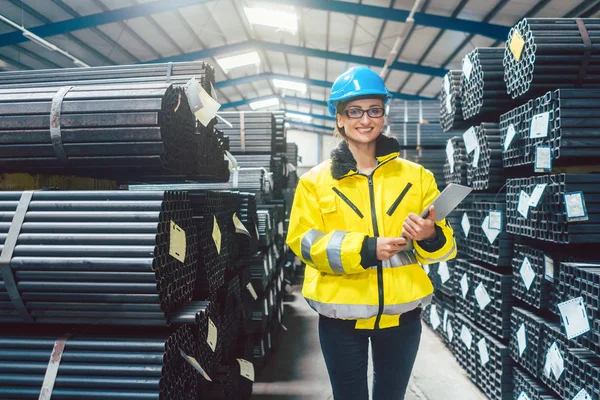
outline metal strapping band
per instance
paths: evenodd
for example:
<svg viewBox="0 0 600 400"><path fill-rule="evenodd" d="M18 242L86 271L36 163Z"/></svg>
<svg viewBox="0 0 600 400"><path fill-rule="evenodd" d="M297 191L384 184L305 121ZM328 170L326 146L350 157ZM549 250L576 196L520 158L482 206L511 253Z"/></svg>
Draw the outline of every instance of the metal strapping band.
<svg viewBox="0 0 600 400"><path fill-rule="evenodd" d="M167 65L166 83L170 83L171 81L172 71L173 67L173 63L171 62L170 61Z"/></svg>
<svg viewBox="0 0 600 400"><path fill-rule="evenodd" d="M582 19L580 18L575 18L578 28L582 38L585 49L584 52L581 65L575 87L581 87L586 74L588 69L591 54L591 50L592 44L589 34Z"/></svg>
<svg viewBox="0 0 600 400"><path fill-rule="evenodd" d="M33 191L25 191L22 194L13 217L7 236L4 242L4 246L0 255L0 274L2 275L6 289L13 305L25 322L34 322L25 305L19 293L10 263L13 255L14 251L25 217L27 210L32 198Z"/></svg>
<svg viewBox="0 0 600 400"><path fill-rule="evenodd" d="M246 150L245 131L245 116L244 111L240 112L240 136L242 152Z"/></svg>
<svg viewBox="0 0 600 400"><path fill-rule="evenodd" d="M70 337L72 335L68 334L59 338L55 342L46 371L41 390L39 397L39 400L50 400L51 398L63 353L65 348L66 342Z"/></svg>
<svg viewBox="0 0 600 400"><path fill-rule="evenodd" d="M63 145L60 125L61 111L63 100L66 95L73 87L71 86L64 86L59 89L54 96L52 102L50 116L50 133L53 147L56 155L63 165L67 163L68 160Z"/></svg>

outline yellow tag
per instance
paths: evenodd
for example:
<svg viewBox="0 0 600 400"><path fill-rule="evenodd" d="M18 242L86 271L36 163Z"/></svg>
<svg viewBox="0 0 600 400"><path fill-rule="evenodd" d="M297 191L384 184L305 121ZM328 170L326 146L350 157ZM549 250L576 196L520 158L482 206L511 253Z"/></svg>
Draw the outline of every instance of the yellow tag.
<svg viewBox="0 0 600 400"><path fill-rule="evenodd" d="M203 369L195 358L187 355L184 351L180 349L180 353L185 360L191 365L208 381L213 381Z"/></svg>
<svg viewBox="0 0 600 400"><path fill-rule="evenodd" d="M183 263L185 262L186 250L186 236L185 231L172 221L170 221L170 239L169 254L178 260Z"/></svg>
<svg viewBox="0 0 600 400"><path fill-rule="evenodd" d="M208 319L208 327L207 342L214 353L215 349L216 351L217 340L217 336L218 334L217 329L215 325L209 317Z"/></svg>
<svg viewBox="0 0 600 400"><path fill-rule="evenodd" d="M252 296L255 301L258 297L258 296L254 288L253 287L252 283L248 283L246 286L248 290Z"/></svg>
<svg viewBox="0 0 600 400"><path fill-rule="evenodd" d="M255 377L254 372L254 367L252 363L246 360L237 358L237 360L240 366L240 375L248 379L253 382L254 382Z"/></svg>
<svg viewBox="0 0 600 400"><path fill-rule="evenodd" d="M234 213L233 216L233 220L236 231L236 233L240 233L244 234L248 236L251 236L249 232L241 221L238 217L236 213Z"/></svg>
<svg viewBox="0 0 600 400"><path fill-rule="evenodd" d="M220 254L221 250L221 232L218 223L216 219L216 216L213 216L214 220L214 222L212 234L213 239L217 249L218 254Z"/></svg>
<svg viewBox="0 0 600 400"><path fill-rule="evenodd" d="M515 31L511 39L510 48L511 51L516 60L516 61L520 61L522 53L525 43L522 37L519 32L515 30Z"/></svg>

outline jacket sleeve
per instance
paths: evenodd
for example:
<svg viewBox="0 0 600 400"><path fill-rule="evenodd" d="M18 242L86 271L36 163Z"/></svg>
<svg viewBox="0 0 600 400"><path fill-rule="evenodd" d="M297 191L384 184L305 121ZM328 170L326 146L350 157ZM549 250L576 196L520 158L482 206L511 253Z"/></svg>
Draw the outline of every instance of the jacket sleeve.
<svg viewBox="0 0 600 400"><path fill-rule="evenodd" d="M318 201L315 195L313 182L303 177L299 181L291 211L287 237L286 241L291 250L307 264L325 273L340 274L353 274L365 272L365 268L361 264L361 252L367 236L363 233L336 230L326 233Z"/></svg>
<svg viewBox="0 0 600 400"><path fill-rule="evenodd" d="M432 242L415 241L414 244L417 260L422 264L429 264L446 261L456 256L457 250L453 229L448 222L444 219L436 223L436 237ZM422 185L424 192L422 207L424 209L433 203L440 193L432 173L424 168L422 171Z"/></svg>

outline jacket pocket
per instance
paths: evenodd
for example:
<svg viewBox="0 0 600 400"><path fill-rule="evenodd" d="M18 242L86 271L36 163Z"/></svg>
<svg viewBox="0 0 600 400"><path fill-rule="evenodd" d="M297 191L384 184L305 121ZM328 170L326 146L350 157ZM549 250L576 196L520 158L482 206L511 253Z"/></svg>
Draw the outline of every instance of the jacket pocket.
<svg viewBox="0 0 600 400"><path fill-rule="evenodd" d="M361 219L364 217L362 213L356 205L352 203L352 201L338 189L335 187L333 187L332 190L357 214Z"/></svg>
<svg viewBox="0 0 600 400"><path fill-rule="evenodd" d="M388 216L392 216L392 215L395 211L412 186L412 183L407 183L407 184L399 195L390 207L387 212Z"/></svg>
<svg viewBox="0 0 600 400"><path fill-rule="evenodd" d="M322 197L319 201L319 209L322 214L328 214L336 212L337 209L335 196L331 195L330 196L326 196Z"/></svg>

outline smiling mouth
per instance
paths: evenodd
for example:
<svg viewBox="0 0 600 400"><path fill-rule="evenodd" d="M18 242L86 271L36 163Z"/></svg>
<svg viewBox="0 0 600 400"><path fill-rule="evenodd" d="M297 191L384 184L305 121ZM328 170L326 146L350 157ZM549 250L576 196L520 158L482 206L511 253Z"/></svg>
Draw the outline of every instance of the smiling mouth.
<svg viewBox="0 0 600 400"><path fill-rule="evenodd" d="M356 131L363 134L371 133L373 130L372 126L371 128L356 128Z"/></svg>

